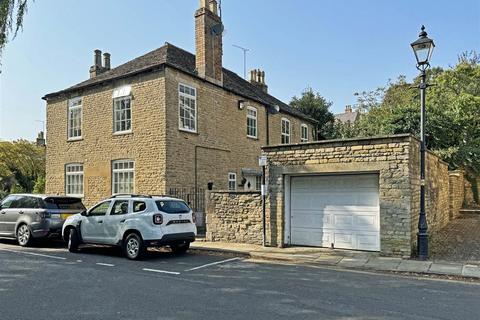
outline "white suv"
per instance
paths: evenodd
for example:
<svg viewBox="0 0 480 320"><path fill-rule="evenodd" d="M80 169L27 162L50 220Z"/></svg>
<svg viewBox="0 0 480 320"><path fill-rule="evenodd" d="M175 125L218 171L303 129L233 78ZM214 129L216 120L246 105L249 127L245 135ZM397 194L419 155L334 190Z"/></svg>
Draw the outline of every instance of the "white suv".
<svg viewBox="0 0 480 320"><path fill-rule="evenodd" d="M148 247L168 246L176 253L184 253L189 249L190 243L194 241L197 232L193 217L193 212L183 200L162 196L124 195L116 195L99 203L87 211L68 217L63 225L62 234L63 238L68 242L68 248L70 252L76 252L80 244L99 244L121 246L127 258L132 259L141 259Z"/></svg>

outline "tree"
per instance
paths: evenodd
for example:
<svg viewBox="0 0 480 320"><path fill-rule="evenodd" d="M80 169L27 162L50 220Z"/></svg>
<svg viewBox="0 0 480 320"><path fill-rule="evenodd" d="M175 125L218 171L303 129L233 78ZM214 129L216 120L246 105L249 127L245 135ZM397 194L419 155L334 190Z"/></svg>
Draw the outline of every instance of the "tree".
<svg viewBox="0 0 480 320"><path fill-rule="evenodd" d="M15 38L18 32L23 26L23 18L27 11L27 4L28 0L1 0L0 3L0 57L9 39L10 34L13 32L13 38Z"/></svg>
<svg viewBox="0 0 480 320"><path fill-rule="evenodd" d="M315 132L318 139L324 139L333 137L334 115L329 110L333 103L328 101L317 92L316 94L312 88L307 88L302 93L301 97L293 97L290 103L290 106L309 116L317 121Z"/></svg>
<svg viewBox="0 0 480 320"><path fill-rule="evenodd" d="M42 183L41 179L45 176L45 148L39 147L34 143L24 140L13 141L15 142L0 141L0 190L4 191L8 193L13 192L32 192L37 183L37 190L41 191Z"/></svg>
<svg viewBox="0 0 480 320"><path fill-rule="evenodd" d="M433 68L427 72L428 83L435 85L428 88L426 105L427 111L426 125L427 147L433 151L449 164L452 169L463 167L469 172L476 175L480 175L480 56L474 52L461 54L456 65L446 70L439 68ZM386 87L358 95L359 106L364 109L365 113L359 122L356 134L360 136L368 136L408 133L418 136L420 131L420 121L419 90L414 88L419 81L418 77L411 83L407 83L404 77L400 77L394 82L389 82Z"/></svg>

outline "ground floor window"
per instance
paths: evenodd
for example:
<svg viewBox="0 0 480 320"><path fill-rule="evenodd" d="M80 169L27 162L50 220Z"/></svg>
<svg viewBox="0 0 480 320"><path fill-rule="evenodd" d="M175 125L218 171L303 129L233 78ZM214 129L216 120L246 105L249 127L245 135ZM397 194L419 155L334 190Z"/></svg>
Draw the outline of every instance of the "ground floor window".
<svg viewBox="0 0 480 320"><path fill-rule="evenodd" d="M78 163L74 164L67 164L65 170L65 191L66 195L71 196L83 197L84 190L83 185L84 175L83 168L83 164Z"/></svg>
<svg viewBox="0 0 480 320"><path fill-rule="evenodd" d="M259 190L257 191L261 190L262 178L262 176L256 176L256 181L255 179L256 184L255 187L256 185L256 190Z"/></svg>
<svg viewBox="0 0 480 320"><path fill-rule="evenodd" d="M117 160L112 163L112 194L129 194L134 193L134 160Z"/></svg>
<svg viewBox="0 0 480 320"><path fill-rule="evenodd" d="M228 190L231 191L235 191L236 189L236 173L234 173L230 172L229 174L228 172Z"/></svg>

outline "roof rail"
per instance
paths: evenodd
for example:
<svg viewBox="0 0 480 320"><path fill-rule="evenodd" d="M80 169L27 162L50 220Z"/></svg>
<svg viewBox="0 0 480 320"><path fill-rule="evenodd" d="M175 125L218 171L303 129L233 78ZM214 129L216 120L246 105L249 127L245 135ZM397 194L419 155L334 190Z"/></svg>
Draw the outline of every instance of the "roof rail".
<svg viewBox="0 0 480 320"><path fill-rule="evenodd" d="M110 197L112 200L112 198L129 197L137 197L152 198L152 196L150 195L133 194L115 194Z"/></svg>

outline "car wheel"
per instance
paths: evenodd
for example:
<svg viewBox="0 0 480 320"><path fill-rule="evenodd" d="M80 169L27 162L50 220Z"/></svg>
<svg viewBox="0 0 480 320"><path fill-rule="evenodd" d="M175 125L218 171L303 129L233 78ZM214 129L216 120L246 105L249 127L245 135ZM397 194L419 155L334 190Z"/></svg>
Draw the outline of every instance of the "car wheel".
<svg viewBox="0 0 480 320"><path fill-rule="evenodd" d="M123 249L125 255L128 259L133 260L138 260L144 257L145 250L146 252L145 247L142 239L138 234L134 233L130 233L126 238L124 242Z"/></svg>
<svg viewBox="0 0 480 320"><path fill-rule="evenodd" d="M22 224L18 227L16 235L17 239L17 240L20 246L25 247L31 245L32 241L32 236L29 228L28 225L24 224Z"/></svg>
<svg viewBox="0 0 480 320"><path fill-rule="evenodd" d="M186 242L188 243L172 245L171 248L172 251L176 254L185 254L188 250L190 246L190 242Z"/></svg>
<svg viewBox="0 0 480 320"><path fill-rule="evenodd" d="M71 228L69 231L68 246L68 250L73 253L78 252L78 248L80 243L78 233L76 229L75 228Z"/></svg>

